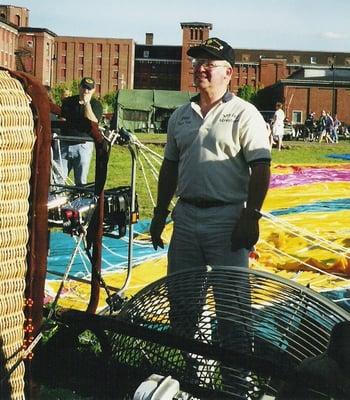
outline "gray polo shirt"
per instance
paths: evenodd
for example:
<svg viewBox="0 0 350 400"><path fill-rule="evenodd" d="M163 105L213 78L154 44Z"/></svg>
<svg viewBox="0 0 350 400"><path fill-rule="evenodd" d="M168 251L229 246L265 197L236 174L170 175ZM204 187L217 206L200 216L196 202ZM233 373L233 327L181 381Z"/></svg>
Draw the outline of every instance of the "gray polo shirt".
<svg viewBox="0 0 350 400"><path fill-rule="evenodd" d="M180 107L174 112L169 120L165 158L169 160L179 162L179 174L177 195L184 198L191 198L207 200L217 200L236 204L243 203L247 198L250 173L249 164L259 161L269 161L271 157L268 132L264 121L261 115L253 105L227 92L220 103L212 109L203 117L198 103L193 101Z"/></svg>

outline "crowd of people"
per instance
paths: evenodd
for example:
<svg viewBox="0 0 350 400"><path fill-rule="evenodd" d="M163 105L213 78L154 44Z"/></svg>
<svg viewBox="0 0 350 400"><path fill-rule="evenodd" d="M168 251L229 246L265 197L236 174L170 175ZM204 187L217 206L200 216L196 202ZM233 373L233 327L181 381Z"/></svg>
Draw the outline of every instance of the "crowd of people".
<svg viewBox="0 0 350 400"><path fill-rule="evenodd" d="M289 139L296 140L300 140L331 143L338 143L340 134L346 137L350 137L350 134L347 127L341 123L336 113L333 117L329 111L322 110L319 119L316 118L316 113L311 111L308 115L303 125L299 124L292 126L287 120L284 112L282 103L278 102L276 105L276 110L273 116L266 124L267 130L269 131L271 148L276 148L279 150L290 147L283 144L283 138L288 135ZM286 127L289 127L290 132L286 133Z"/></svg>

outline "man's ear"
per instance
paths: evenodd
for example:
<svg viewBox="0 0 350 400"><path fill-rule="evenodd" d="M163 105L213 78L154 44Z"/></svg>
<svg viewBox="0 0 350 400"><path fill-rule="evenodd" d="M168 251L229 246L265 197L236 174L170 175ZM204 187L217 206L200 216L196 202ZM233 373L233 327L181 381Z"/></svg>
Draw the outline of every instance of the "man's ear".
<svg viewBox="0 0 350 400"><path fill-rule="evenodd" d="M228 80L229 81L230 81L233 73L233 68L231 67L227 67L226 72L226 76Z"/></svg>

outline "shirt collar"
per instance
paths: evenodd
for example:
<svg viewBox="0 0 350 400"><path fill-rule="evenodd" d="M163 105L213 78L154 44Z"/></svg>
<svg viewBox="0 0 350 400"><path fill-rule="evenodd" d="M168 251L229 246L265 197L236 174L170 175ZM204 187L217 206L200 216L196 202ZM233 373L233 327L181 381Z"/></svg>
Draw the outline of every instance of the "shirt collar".
<svg viewBox="0 0 350 400"><path fill-rule="evenodd" d="M227 90L223 96L221 100L224 104L225 103L229 101L233 98L234 94ZM194 96L190 98L190 101L198 104L200 100L200 93L199 93Z"/></svg>

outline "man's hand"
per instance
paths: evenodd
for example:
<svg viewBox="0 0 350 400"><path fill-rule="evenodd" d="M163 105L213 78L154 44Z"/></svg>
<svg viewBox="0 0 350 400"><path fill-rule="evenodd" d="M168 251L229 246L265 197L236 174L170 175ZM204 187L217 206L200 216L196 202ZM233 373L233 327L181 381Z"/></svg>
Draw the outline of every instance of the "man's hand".
<svg viewBox="0 0 350 400"><path fill-rule="evenodd" d="M240 249L245 248L249 250L256 244L259 238L259 220L261 216L259 212L255 210L243 208L241 214L233 231L231 237L231 247L232 251L236 251Z"/></svg>
<svg viewBox="0 0 350 400"><path fill-rule="evenodd" d="M154 209L154 214L150 227L150 233L153 246L156 251L158 247L158 246L163 249L164 248L164 244L161 235L164 229L169 211L167 210L161 210L156 207Z"/></svg>

